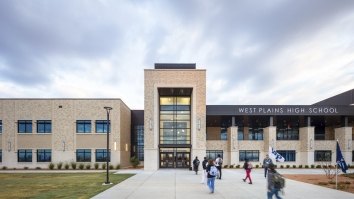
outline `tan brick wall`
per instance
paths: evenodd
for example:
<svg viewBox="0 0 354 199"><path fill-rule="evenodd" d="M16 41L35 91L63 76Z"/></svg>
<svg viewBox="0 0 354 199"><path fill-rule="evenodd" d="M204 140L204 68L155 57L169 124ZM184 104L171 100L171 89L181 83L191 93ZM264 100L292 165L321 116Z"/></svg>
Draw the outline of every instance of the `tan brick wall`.
<svg viewBox="0 0 354 199"><path fill-rule="evenodd" d="M205 156L206 142L206 128L205 124L206 118L206 70L174 70L170 69L166 70L161 69L161 70L146 69L144 75L145 88L144 91L145 98L144 99L144 121L145 125L144 129L145 135L144 139L145 151L150 150L149 154L158 154L158 137L159 133L158 114L158 94L157 89L161 87L171 88L176 87L193 88L191 105L192 103L191 122L192 122L191 129L191 136L193 149L191 154L191 158L197 156L201 157ZM145 153L144 165L147 170L156 170L158 167L158 157L147 157ZM201 128L199 131L196 126L198 118L201 120ZM152 123L152 127L150 130L150 120Z"/></svg>
<svg viewBox="0 0 354 199"><path fill-rule="evenodd" d="M112 150L112 164L128 164L128 152L121 150L121 133L125 134L123 137L125 143L130 143L130 109L119 99L0 99L0 105L1 109L0 118L3 122L3 132L1 136L2 147L3 151L3 160L2 165L7 165L10 167L22 167L26 165L30 167L43 166L44 163L36 163L35 149L52 149L52 163L76 161L76 149L92 149L92 162L95 162L95 149L106 149L106 134L97 134L95 131L95 120L107 120L107 115L104 106L111 106L113 109L110 115L111 122L110 147ZM17 163L17 149L33 149L33 163ZM52 133L48 134L37 134L36 124L37 120L52 120ZM32 120L32 134L19 134L17 131L17 120ZM91 133L83 134L76 133L76 120L91 120ZM117 152L113 151L114 141L118 146ZM8 147L9 143L11 143L11 152L3 149ZM123 154L124 159L121 159L121 154Z"/></svg>

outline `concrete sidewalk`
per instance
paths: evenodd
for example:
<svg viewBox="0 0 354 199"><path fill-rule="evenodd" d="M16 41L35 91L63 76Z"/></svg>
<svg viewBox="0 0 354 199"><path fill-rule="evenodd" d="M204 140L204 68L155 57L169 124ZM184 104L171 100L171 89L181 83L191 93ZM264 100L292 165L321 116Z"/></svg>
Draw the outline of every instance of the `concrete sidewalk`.
<svg viewBox="0 0 354 199"><path fill-rule="evenodd" d="M215 194L210 194L207 186L201 183L201 174L196 175L192 171L177 169L160 169L154 172L149 172L141 170L120 170L116 173L137 173L136 175L109 189L92 198L97 199L125 198L134 199L183 199L216 198L261 199L266 199L266 180L263 175L263 169L254 169L251 173L253 184L251 185L242 181L245 176L243 169L223 169L222 180L216 180L215 185ZM327 199L334 199L332 198L345 199L354 198L354 194L291 180L287 179L286 182L285 195L282 195L283 198L292 199L316 198ZM323 174L323 170L309 169L279 169L279 172L283 174Z"/></svg>

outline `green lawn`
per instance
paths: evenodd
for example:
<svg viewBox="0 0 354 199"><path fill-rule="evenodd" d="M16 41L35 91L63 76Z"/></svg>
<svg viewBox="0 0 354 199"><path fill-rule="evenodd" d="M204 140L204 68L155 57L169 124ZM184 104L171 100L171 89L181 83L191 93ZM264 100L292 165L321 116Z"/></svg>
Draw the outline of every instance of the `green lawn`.
<svg viewBox="0 0 354 199"><path fill-rule="evenodd" d="M0 198L81 198L79 199L89 198L121 182L135 174L110 174L109 178L113 185L102 185L106 178L106 173L0 173Z"/></svg>

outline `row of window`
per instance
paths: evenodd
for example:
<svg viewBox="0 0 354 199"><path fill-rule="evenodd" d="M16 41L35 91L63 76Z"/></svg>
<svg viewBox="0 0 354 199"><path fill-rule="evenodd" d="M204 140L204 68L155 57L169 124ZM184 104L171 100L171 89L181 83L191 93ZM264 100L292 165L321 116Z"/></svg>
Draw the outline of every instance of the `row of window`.
<svg viewBox="0 0 354 199"><path fill-rule="evenodd" d="M76 162L91 162L91 155L92 153L91 149L77 149L76 152ZM37 156L37 162L51 162L52 160L52 150L50 149L38 149L36 150ZM18 162L32 162L33 150L31 149L19 149L17 154ZM107 160L107 150L105 149L95 149L95 162L106 162ZM0 163L2 160L2 150L0 150ZM110 153L109 155L109 161L110 159Z"/></svg>
<svg viewBox="0 0 354 199"><path fill-rule="evenodd" d="M247 159L251 161L258 162L259 162L259 154L260 154L259 150L240 150L239 155L239 161L244 161ZM332 151L328 150L319 150L314 152L314 161L332 161ZM281 150L277 151L280 155L284 157L286 163L287 162L295 162L296 160L296 151L294 150ZM353 152L353 162L354 160L354 150Z"/></svg>
<svg viewBox="0 0 354 199"><path fill-rule="evenodd" d="M50 120L38 120L36 121L37 129L37 133L52 133L52 121ZM76 123L76 132L79 133L90 133L92 132L91 128L92 124L91 125L91 120L77 120ZM18 133L32 133L32 120L18 120L17 125L18 123ZM107 133L107 120L96 120L95 123L95 132L98 133ZM0 133L2 133L2 120L0 120Z"/></svg>

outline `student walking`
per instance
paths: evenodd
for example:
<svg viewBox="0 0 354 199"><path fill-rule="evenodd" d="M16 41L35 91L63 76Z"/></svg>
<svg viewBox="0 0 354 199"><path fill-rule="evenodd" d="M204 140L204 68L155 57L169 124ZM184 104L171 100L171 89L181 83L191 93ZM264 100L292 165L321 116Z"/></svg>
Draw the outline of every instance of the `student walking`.
<svg viewBox="0 0 354 199"><path fill-rule="evenodd" d="M267 154L263 161L264 172L264 176L266 179L267 175L267 174L269 167L270 164L273 164L272 159L268 157L270 156Z"/></svg>
<svg viewBox="0 0 354 199"><path fill-rule="evenodd" d="M253 167L251 163L250 163L248 159L246 159L244 164L243 167L244 168L246 172L246 176L243 180L245 183L248 177L249 180L249 184L253 184L252 183L251 175L250 174Z"/></svg>
<svg viewBox="0 0 354 199"><path fill-rule="evenodd" d="M200 162L197 156L196 156L194 160L193 161L193 168L197 176L198 173L198 170Z"/></svg>
<svg viewBox="0 0 354 199"><path fill-rule="evenodd" d="M204 161L203 159L202 164L203 170L201 183L204 184L206 184L207 174L206 170L208 161L206 156L205 158L204 156Z"/></svg>
<svg viewBox="0 0 354 199"><path fill-rule="evenodd" d="M279 195L280 190L283 188L284 188L285 182L284 178L275 170L275 166L272 162L269 166L268 177L267 182L267 197L268 199L272 199L274 194L277 199L282 199Z"/></svg>
<svg viewBox="0 0 354 199"><path fill-rule="evenodd" d="M218 171L215 165L214 166L214 162L211 158L208 162L207 169L206 167L207 177L207 185L210 191L210 193L214 193L215 185L215 178L217 175Z"/></svg>
<svg viewBox="0 0 354 199"><path fill-rule="evenodd" d="M222 171L221 173L222 168L223 160L220 155L219 153L215 161L216 165L216 167L218 170L218 175L219 173L218 179L220 179L221 180Z"/></svg>

